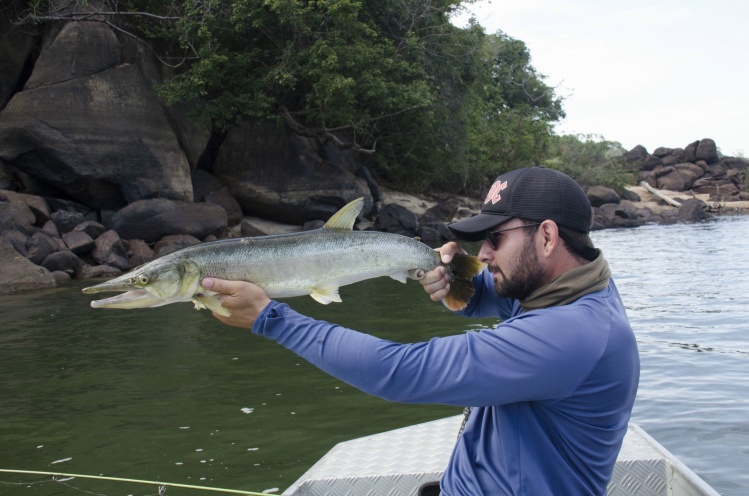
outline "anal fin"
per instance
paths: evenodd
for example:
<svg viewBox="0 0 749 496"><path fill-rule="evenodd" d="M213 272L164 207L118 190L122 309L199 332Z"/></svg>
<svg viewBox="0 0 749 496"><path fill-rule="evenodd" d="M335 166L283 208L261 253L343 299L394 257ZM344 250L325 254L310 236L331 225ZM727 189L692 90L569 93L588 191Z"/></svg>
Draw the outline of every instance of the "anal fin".
<svg viewBox="0 0 749 496"><path fill-rule="evenodd" d="M310 296L320 303L326 305L332 302L340 302L342 301L338 291L339 289L339 285L335 283L325 283L314 287L313 286Z"/></svg>
<svg viewBox="0 0 749 496"><path fill-rule="evenodd" d="M204 308L216 313L217 314L226 317L231 316L231 313L221 305L221 301L217 297L215 293L211 294L198 293L194 295L192 300L197 310Z"/></svg>

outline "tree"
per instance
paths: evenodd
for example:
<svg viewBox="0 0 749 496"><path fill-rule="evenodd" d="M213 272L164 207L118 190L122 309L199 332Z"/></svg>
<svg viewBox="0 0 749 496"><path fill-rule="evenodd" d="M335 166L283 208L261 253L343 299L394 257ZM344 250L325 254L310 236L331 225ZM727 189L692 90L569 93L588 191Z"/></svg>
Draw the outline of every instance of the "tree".
<svg viewBox="0 0 749 496"><path fill-rule="evenodd" d="M158 89L168 104L180 101L200 102L196 114L219 135L246 119L273 119L285 122L297 134L321 138L361 152L361 157L383 180L411 190L442 189L461 193L483 188L485 182L509 167L538 163L544 152L553 122L564 116L560 100L532 66L526 45L503 34L488 35L474 20L462 29L449 22L452 14L461 7L462 0L167 0L119 0L88 2L81 0L30 0L25 22L57 22L67 20L105 22L119 33L148 45L165 62L176 69L176 75Z"/></svg>

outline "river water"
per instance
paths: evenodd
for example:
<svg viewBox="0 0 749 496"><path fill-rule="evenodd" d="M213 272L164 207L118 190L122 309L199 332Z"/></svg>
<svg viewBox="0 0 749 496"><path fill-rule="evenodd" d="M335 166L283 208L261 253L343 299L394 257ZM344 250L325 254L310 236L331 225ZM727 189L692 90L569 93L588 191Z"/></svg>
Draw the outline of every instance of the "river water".
<svg viewBox="0 0 749 496"><path fill-rule="evenodd" d="M93 310L87 306L92 297L81 294L82 282L59 289L0 298L0 468L97 475L280 493L339 441L461 413L459 409L441 406L398 405L370 397L322 373L283 348L243 330L226 327L186 303L145 310ZM608 259L637 335L642 363L640 387L632 419L724 495L749 495L749 261L747 254L748 217L723 217L705 224L660 226L594 232L593 237ZM306 297L289 300L293 307L312 316L407 343L493 325L493 320L472 321L455 316L428 300L416 281L401 285L387 277L342 288L343 303L322 306ZM79 479L52 483L49 477L0 473L0 495L150 495L158 492L154 486ZM167 494L210 494L203 491L168 489Z"/></svg>

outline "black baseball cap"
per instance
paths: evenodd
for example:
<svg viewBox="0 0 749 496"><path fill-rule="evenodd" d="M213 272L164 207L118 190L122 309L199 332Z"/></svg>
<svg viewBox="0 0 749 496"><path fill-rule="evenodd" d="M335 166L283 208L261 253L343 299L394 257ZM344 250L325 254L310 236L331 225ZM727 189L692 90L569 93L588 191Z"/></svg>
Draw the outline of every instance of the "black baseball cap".
<svg viewBox="0 0 749 496"><path fill-rule="evenodd" d="M494 227L512 218L520 218L537 221L552 220L559 226L583 233L589 233L592 215L590 202L582 188L571 178L562 172L540 167L533 167L514 170L498 176L490 189L483 204L480 214L449 225L450 230L460 239L467 241L483 241L485 231Z"/></svg>

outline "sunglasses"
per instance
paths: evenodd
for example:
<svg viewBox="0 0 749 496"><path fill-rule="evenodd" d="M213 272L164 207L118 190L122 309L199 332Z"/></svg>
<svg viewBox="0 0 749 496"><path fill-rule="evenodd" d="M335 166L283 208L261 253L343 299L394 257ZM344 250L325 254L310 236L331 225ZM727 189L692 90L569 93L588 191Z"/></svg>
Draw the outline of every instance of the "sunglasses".
<svg viewBox="0 0 749 496"><path fill-rule="evenodd" d="M491 247L494 251L498 250L499 246L499 235L504 232L508 231L540 225L542 223L532 223L505 229L494 231L485 230L485 240Z"/></svg>

